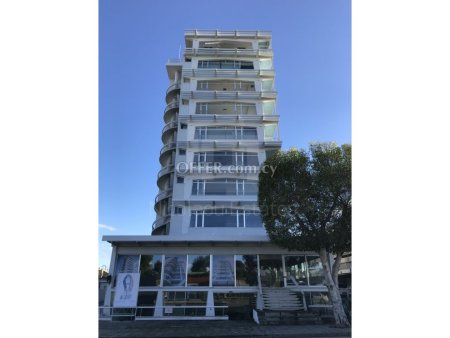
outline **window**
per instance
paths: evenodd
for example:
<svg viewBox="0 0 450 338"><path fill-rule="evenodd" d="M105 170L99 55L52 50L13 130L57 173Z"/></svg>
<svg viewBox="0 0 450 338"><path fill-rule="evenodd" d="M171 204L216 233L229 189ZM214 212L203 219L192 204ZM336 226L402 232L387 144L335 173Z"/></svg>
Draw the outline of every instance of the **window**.
<svg viewBox="0 0 450 338"><path fill-rule="evenodd" d="M162 255L141 255L140 268L140 286L159 286L160 284L162 263Z"/></svg>
<svg viewBox="0 0 450 338"><path fill-rule="evenodd" d="M212 286L235 286L234 260L234 255L214 255L213 258Z"/></svg>
<svg viewBox="0 0 450 338"><path fill-rule="evenodd" d="M192 195L246 195L244 196L253 195L257 195L258 192L257 181L253 180L236 179L223 178L204 180L193 180Z"/></svg>
<svg viewBox="0 0 450 338"><path fill-rule="evenodd" d="M210 164L219 163L223 166L233 165L244 166L259 166L258 153L241 152L223 151L217 151L215 152L208 152L194 153L194 165L203 164Z"/></svg>
<svg viewBox="0 0 450 338"><path fill-rule="evenodd" d="M186 286L186 255L166 255L165 258L164 271L163 286Z"/></svg>
<svg viewBox="0 0 450 338"><path fill-rule="evenodd" d="M177 214L182 214L182 207L175 207L174 209L174 213Z"/></svg>
<svg viewBox="0 0 450 338"><path fill-rule="evenodd" d="M210 255L188 255L188 267L187 286L209 286L210 259Z"/></svg>
<svg viewBox="0 0 450 338"><path fill-rule="evenodd" d="M180 125L180 129L187 129L187 124L181 123Z"/></svg>
<svg viewBox="0 0 450 338"><path fill-rule="evenodd" d="M257 255L236 255L236 286L258 286L257 275Z"/></svg>
<svg viewBox="0 0 450 338"><path fill-rule="evenodd" d="M186 155L186 149L181 149L180 147L179 151L179 155Z"/></svg>
<svg viewBox="0 0 450 338"><path fill-rule="evenodd" d="M192 211L191 214L190 227L228 227L232 228L241 227L263 227L259 211L235 209L208 209L206 210L202 210Z"/></svg>
<svg viewBox="0 0 450 338"><path fill-rule="evenodd" d="M254 66L252 61L230 60L199 60L198 63L198 68L209 69L254 69Z"/></svg>
<svg viewBox="0 0 450 338"><path fill-rule="evenodd" d="M177 183L184 183L184 177L177 176Z"/></svg>
<svg viewBox="0 0 450 338"><path fill-rule="evenodd" d="M256 104L251 104L235 102L211 102L209 103L197 103L196 108L196 114L207 114L230 115L256 115Z"/></svg>
<svg viewBox="0 0 450 338"><path fill-rule="evenodd" d="M226 139L239 140L251 140L249 139L256 140L257 138L257 131L256 127L237 127L222 126L218 127L196 127L194 139L206 140Z"/></svg>

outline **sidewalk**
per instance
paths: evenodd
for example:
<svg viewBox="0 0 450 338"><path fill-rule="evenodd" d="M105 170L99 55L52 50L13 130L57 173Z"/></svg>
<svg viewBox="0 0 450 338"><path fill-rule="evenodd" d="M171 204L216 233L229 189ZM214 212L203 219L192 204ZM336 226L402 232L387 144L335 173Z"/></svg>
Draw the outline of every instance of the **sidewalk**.
<svg viewBox="0 0 450 338"><path fill-rule="evenodd" d="M209 337L220 338L224 337L249 338L265 337L284 338L301 338L324 337L332 338L337 337L351 337L351 329L342 329L330 327L329 325L291 325L269 326L259 325L251 321L113 321L99 321L99 337L102 338L154 338Z"/></svg>

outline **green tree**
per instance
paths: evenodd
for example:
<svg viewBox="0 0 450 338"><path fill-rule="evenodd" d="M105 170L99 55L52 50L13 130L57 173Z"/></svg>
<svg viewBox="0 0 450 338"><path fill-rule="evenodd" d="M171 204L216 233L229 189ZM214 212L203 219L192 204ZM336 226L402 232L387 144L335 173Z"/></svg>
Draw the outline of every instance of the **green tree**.
<svg viewBox="0 0 450 338"><path fill-rule="evenodd" d="M351 251L351 145L338 146L333 143L319 143L310 145L309 151L291 149L286 152L278 151L265 161L264 165L277 169L274 173L270 170L262 170L259 176L259 186L258 201L264 223L269 237L272 242L289 250L308 251L314 251L318 253L323 266L325 281L333 308L336 325L340 327L346 327L350 325L344 310L338 286L338 271L343 252Z"/></svg>

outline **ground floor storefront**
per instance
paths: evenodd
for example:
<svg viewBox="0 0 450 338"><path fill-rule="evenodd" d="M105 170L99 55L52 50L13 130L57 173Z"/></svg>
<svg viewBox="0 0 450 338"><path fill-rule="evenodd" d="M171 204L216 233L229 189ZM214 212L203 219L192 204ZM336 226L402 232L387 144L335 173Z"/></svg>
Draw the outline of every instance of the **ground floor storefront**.
<svg viewBox="0 0 450 338"><path fill-rule="evenodd" d="M111 320L153 320L216 319L251 320L254 314L253 310L263 308L262 290L269 288L289 288L297 294L305 309L330 307L326 289L323 285L323 276L322 265L318 256L311 252L288 252L267 242L197 241L112 241L113 251L110 270L111 278L104 301L99 310L100 319Z"/></svg>

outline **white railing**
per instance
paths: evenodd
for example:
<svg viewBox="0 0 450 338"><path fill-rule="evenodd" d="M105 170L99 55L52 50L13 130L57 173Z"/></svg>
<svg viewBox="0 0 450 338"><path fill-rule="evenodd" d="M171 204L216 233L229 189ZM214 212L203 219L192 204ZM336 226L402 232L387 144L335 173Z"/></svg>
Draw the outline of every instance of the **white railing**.
<svg viewBox="0 0 450 338"><path fill-rule="evenodd" d="M271 31L261 31L239 30L230 30L232 31L226 30L185 30L185 36L204 37L235 37L252 38L256 37L267 38L271 38L272 34Z"/></svg>
<svg viewBox="0 0 450 338"><path fill-rule="evenodd" d="M262 57L260 56L269 57L273 55L272 49L250 49L228 48L185 48L185 52L184 52L186 56L196 56L200 55L205 56L233 56L238 57L245 56Z"/></svg>
<svg viewBox="0 0 450 338"><path fill-rule="evenodd" d="M264 70L255 70L221 69L183 69L182 74L183 77L205 77L212 78L210 77L225 78L249 78L270 77L274 77L276 72L272 69Z"/></svg>
<svg viewBox="0 0 450 338"><path fill-rule="evenodd" d="M188 92L184 90L181 94L181 98L186 99L223 99L227 100L238 99L261 99L263 98L272 99L276 98L276 92L274 91L253 92L241 91L192 91Z"/></svg>

